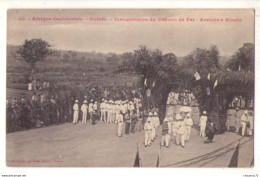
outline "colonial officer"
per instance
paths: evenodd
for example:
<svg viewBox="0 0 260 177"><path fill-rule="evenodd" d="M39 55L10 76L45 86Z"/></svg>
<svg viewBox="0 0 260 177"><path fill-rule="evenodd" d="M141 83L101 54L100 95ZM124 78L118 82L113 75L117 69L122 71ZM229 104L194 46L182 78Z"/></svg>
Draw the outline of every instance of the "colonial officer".
<svg viewBox="0 0 260 177"><path fill-rule="evenodd" d="M82 123L87 123L87 111L88 109L87 102L85 99L81 107L82 115Z"/></svg>
<svg viewBox="0 0 260 177"><path fill-rule="evenodd" d="M193 121L191 117L190 113L187 113L187 114L184 120L186 130L185 134L186 132L185 140L188 141L189 141L190 138L191 128L193 125Z"/></svg>
<svg viewBox="0 0 260 177"><path fill-rule="evenodd" d="M79 110L78 100L75 100L75 104L73 106L73 112L74 110L73 117L73 124L76 124L78 122Z"/></svg>
<svg viewBox="0 0 260 177"><path fill-rule="evenodd" d="M151 144L152 132L153 126L151 122L151 120L147 119L147 121L144 126L145 134L145 147L152 145Z"/></svg>

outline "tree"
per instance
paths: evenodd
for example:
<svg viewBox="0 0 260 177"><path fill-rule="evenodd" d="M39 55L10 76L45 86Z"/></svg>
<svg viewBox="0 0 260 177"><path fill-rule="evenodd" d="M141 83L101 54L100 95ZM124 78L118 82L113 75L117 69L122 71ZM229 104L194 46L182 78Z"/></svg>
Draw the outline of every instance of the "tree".
<svg viewBox="0 0 260 177"><path fill-rule="evenodd" d="M26 39L23 45L18 49L17 53L21 55L22 59L27 62L30 66L31 70L31 75L32 79L35 83L36 85L35 71L36 65L38 61L40 61L44 60L47 56L51 54L51 47L49 43L41 39L34 39L28 40ZM34 91L36 89L35 85L34 87Z"/></svg>
<svg viewBox="0 0 260 177"><path fill-rule="evenodd" d="M233 71L239 71L243 70L248 71L254 71L254 55L255 51L254 44L248 43L246 43L242 46L244 47L239 48L236 53L232 56L231 60L230 60L226 63L225 67L228 68Z"/></svg>

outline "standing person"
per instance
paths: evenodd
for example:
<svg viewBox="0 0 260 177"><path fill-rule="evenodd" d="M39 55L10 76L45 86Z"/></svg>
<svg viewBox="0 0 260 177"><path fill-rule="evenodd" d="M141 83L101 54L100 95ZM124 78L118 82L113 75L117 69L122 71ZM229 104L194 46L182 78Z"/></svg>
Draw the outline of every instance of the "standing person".
<svg viewBox="0 0 260 177"><path fill-rule="evenodd" d="M213 123L212 121L209 125L207 133L206 137L207 135L207 139L209 143L212 143L212 141L214 138L215 132L215 128Z"/></svg>
<svg viewBox="0 0 260 177"><path fill-rule="evenodd" d="M97 116L98 114L97 115L98 108L97 101L95 101L92 108L93 110L93 115L91 121L92 125L95 125L96 123Z"/></svg>
<svg viewBox="0 0 260 177"><path fill-rule="evenodd" d="M78 120L79 112L78 100L75 100L75 104L73 106L73 112L74 110L73 117L73 124L77 124Z"/></svg>
<svg viewBox="0 0 260 177"><path fill-rule="evenodd" d="M151 122L151 120L147 119L147 121L144 126L145 134L145 147L150 146L151 145L151 141L152 131L153 126Z"/></svg>
<svg viewBox="0 0 260 177"><path fill-rule="evenodd" d="M185 141L189 141L191 132L191 129L193 125L193 121L191 117L190 113L187 113L187 114L184 120L186 131Z"/></svg>
<svg viewBox="0 0 260 177"><path fill-rule="evenodd" d="M129 110L125 115L124 119L125 117L125 134L127 134L128 136L129 132L131 120L130 117L129 113L130 115Z"/></svg>
<svg viewBox="0 0 260 177"><path fill-rule="evenodd" d="M242 130L241 135L244 136L245 136L246 132L247 124L249 122L248 115L248 111L246 111L248 110L244 111L243 115L241 117L241 122Z"/></svg>
<svg viewBox="0 0 260 177"><path fill-rule="evenodd" d="M200 132L199 136L204 137L205 137L205 133L207 122L207 120L208 118L206 114L208 113L205 111L203 111L203 113L201 117L200 118Z"/></svg>
<svg viewBox="0 0 260 177"><path fill-rule="evenodd" d="M135 133L135 128L137 120L137 115L135 110L133 110L133 112L132 110L130 114L131 122L131 133Z"/></svg>
<svg viewBox="0 0 260 177"><path fill-rule="evenodd" d="M137 120L136 129L139 133L143 128L143 122L142 124L143 120L143 119L140 113L137 113Z"/></svg>
<svg viewBox="0 0 260 177"><path fill-rule="evenodd" d="M103 98L102 101L100 105L100 109L101 113L100 122L105 121L105 101Z"/></svg>
<svg viewBox="0 0 260 177"><path fill-rule="evenodd" d="M87 111L88 109L87 102L85 99L81 107L82 115L82 123L87 123Z"/></svg>
<svg viewBox="0 0 260 177"><path fill-rule="evenodd" d="M181 145L184 149L185 145L185 130L186 132L185 128L185 124L183 119L178 119L176 123L176 134L177 132L176 140L176 144L179 145L181 141Z"/></svg>
<svg viewBox="0 0 260 177"><path fill-rule="evenodd" d="M121 137L122 135L124 125L123 118L123 114L121 110L120 113L118 115L118 137Z"/></svg>
<svg viewBox="0 0 260 177"><path fill-rule="evenodd" d="M168 120L169 119L165 118L162 125L162 133L161 146L162 146L166 145L164 146L169 147L169 138L167 137L169 129L168 124Z"/></svg>
<svg viewBox="0 0 260 177"><path fill-rule="evenodd" d="M234 114L235 124L235 128L236 128L235 132L238 133L240 128L240 120L239 109L240 111L239 107L236 107L236 110Z"/></svg>
<svg viewBox="0 0 260 177"><path fill-rule="evenodd" d="M158 112L154 112L154 119L155 133L155 137L157 137L157 133L156 135L157 130L160 125L160 122L159 117L157 113Z"/></svg>
<svg viewBox="0 0 260 177"><path fill-rule="evenodd" d="M254 123L254 119L253 114L254 113L250 112L248 117L249 125L248 131L248 135L251 136L253 135Z"/></svg>
<svg viewBox="0 0 260 177"><path fill-rule="evenodd" d="M89 121L91 121L93 116L93 99L91 99L91 100L88 107L89 115Z"/></svg>

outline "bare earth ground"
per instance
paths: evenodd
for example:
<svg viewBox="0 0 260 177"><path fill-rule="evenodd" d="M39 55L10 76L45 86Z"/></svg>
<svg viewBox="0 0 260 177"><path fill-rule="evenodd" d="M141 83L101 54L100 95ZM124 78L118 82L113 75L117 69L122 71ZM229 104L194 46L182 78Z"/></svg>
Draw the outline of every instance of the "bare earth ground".
<svg viewBox="0 0 260 177"><path fill-rule="evenodd" d="M155 167L158 154L160 148L159 143L161 138L160 133L160 128L157 133L159 136L150 148L145 148L143 144L144 138L144 131L133 134L125 135L120 138L116 136L117 126L113 124L107 124L98 122L94 127L89 122L86 124L80 124L74 125L68 123L61 125L18 132L7 134L6 157L7 155L7 166L21 166L44 167L132 167L134 162L138 142L140 149L140 154L143 167ZM190 142L186 143L186 147L182 148L172 144L170 148L161 148L161 166L166 166L173 163L185 160L207 153L211 152L224 146L240 138L237 134L228 132L222 135L216 135L213 144L204 144L205 139L198 136L198 130L193 128ZM243 140L250 140L240 147L238 167L249 167L253 156L253 140L246 136ZM206 164L203 164L203 167L227 167L234 151L233 150L213 160ZM197 163L190 166L197 167L202 165ZM231 146L235 147L236 145Z"/></svg>

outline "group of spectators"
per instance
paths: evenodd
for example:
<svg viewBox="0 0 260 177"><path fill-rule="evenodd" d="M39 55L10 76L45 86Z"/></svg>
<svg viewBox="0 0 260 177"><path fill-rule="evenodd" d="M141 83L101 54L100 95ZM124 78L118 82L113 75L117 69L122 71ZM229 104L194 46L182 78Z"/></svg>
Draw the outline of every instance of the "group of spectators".
<svg viewBox="0 0 260 177"><path fill-rule="evenodd" d="M73 117L74 111L73 106L76 100L83 103L84 101L90 104L95 105L91 111L87 113L87 117L89 121L93 116L97 120L99 120L101 116L101 111L100 107L104 99L114 103L115 100L123 100L127 101L134 100L134 98L140 99L141 97L140 91L133 88L128 87L124 87L115 89L111 87L105 88L91 87L93 88L87 88L85 92L77 92L77 94L74 92L66 92L66 94L62 94L58 91L54 92L49 91L41 92L36 92L30 97L24 95L20 98L7 99L6 103L7 123L7 132L11 132L52 125L56 125L62 123L69 122L73 122ZM83 114L82 112L79 112L79 118L81 119ZM96 105L96 111L94 107L95 107Z"/></svg>
<svg viewBox="0 0 260 177"><path fill-rule="evenodd" d="M173 91L169 93L167 101L167 105L184 105L184 106L188 105L193 106L198 106L197 101L194 95L190 91L186 90L181 90L183 91L177 92Z"/></svg>

